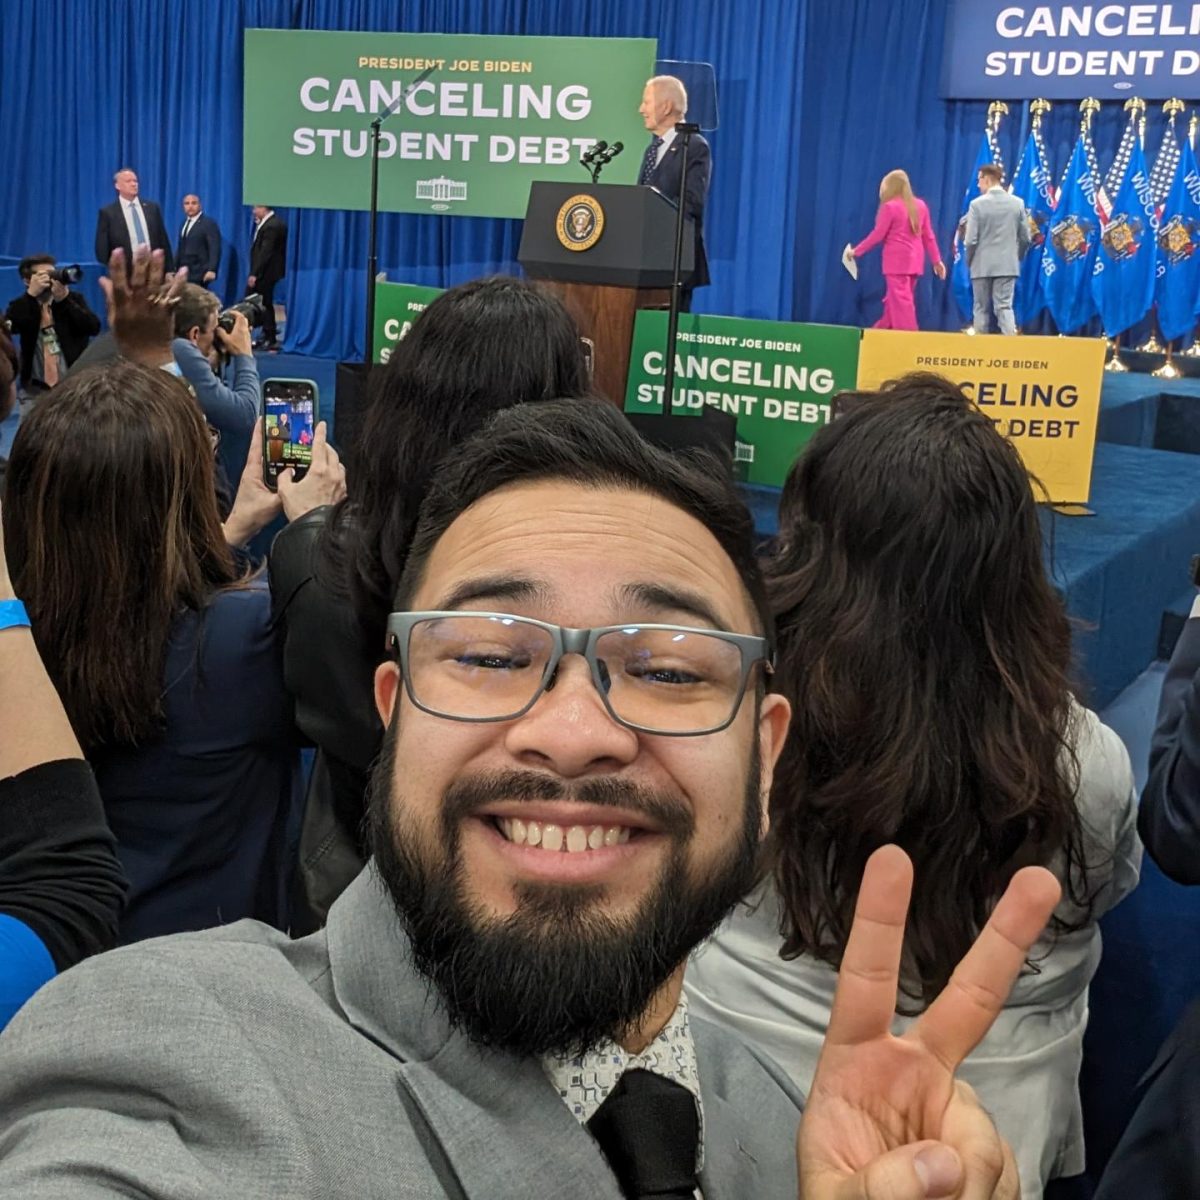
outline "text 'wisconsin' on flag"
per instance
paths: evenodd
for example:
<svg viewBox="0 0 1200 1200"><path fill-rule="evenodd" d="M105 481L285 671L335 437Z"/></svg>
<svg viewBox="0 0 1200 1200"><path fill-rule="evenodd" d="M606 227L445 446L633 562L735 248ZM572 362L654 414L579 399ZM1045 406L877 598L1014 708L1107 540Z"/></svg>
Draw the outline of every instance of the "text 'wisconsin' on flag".
<svg viewBox="0 0 1200 1200"><path fill-rule="evenodd" d="M1163 206L1157 237L1158 246L1156 292L1158 322L1162 335L1167 341L1186 336L1194 328L1200 309L1200 171L1191 145L1185 138L1181 147L1177 142L1178 158L1175 175ZM1167 131L1174 138L1174 129Z"/></svg>
<svg viewBox="0 0 1200 1200"><path fill-rule="evenodd" d="M1014 312L1019 325L1034 319L1045 306L1041 267L1045 241L1055 204L1056 194L1045 145L1040 130L1035 128L1030 132L1013 180L1012 191L1025 205L1031 236L1030 247L1022 261L1014 297Z"/></svg>
<svg viewBox="0 0 1200 1200"><path fill-rule="evenodd" d="M1144 317L1154 303L1156 239L1158 219L1140 139L1135 132L1129 149L1124 176L1114 188L1111 199L1112 207L1096 253L1091 288L1106 336L1115 337Z"/></svg>
<svg viewBox="0 0 1200 1200"><path fill-rule="evenodd" d="M1096 210L1095 182L1089 166L1085 132L1081 132L1074 148L1051 221L1042 259L1043 291L1047 305L1060 332L1071 333L1088 321L1096 312L1090 284L1099 240L1100 222Z"/></svg>

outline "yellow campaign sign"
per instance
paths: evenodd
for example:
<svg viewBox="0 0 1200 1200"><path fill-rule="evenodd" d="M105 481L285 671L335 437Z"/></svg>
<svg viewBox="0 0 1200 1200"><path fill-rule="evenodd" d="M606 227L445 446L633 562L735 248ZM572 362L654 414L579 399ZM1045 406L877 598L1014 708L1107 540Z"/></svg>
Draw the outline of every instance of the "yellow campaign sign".
<svg viewBox="0 0 1200 1200"><path fill-rule="evenodd" d="M1088 501L1094 447L1097 434L1105 345L1102 339L896 331L871 329L864 332L858 364L858 388L875 389L888 380L913 371L930 371L952 380L1017 448L1028 471L1040 481L1050 502L1081 503Z"/></svg>

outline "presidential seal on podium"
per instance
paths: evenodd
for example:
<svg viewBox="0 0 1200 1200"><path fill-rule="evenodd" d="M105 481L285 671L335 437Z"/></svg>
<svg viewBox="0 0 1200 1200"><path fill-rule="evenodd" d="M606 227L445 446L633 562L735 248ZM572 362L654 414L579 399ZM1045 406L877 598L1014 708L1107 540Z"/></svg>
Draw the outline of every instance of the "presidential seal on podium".
<svg viewBox="0 0 1200 1200"><path fill-rule="evenodd" d="M572 251L585 251L595 244L602 235L604 227L604 212L598 200L588 194L577 194L566 200L559 209L556 221L556 230L559 242L565 248Z"/></svg>

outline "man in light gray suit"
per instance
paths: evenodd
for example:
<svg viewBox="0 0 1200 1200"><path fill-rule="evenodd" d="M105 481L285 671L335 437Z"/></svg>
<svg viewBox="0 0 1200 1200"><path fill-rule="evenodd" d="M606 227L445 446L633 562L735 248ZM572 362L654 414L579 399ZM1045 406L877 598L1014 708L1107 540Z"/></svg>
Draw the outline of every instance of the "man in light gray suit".
<svg viewBox="0 0 1200 1200"><path fill-rule="evenodd" d="M370 797L373 862L331 909L326 929L298 942L254 922L136 945L92 960L45 987L0 1038L0 1197L24 1200L425 1200L614 1200L643 1197L716 1200L1016 1198L1014 1160L953 1070L991 1023L1058 896L1052 877L1034 867L1019 873L952 983L905 1038L891 1037L912 864L895 846L876 851L864 874L825 1051L796 1146L802 1098L777 1066L730 1034L687 1014L681 983L687 955L756 879L772 773L789 721L788 701L768 690L773 630L748 516L727 479L650 448L611 404L587 400L518 406L459 448L426 497L388 628L394 657L377 668L374 693L386 734Z"/></svg>
<svg viewBox="0 0 1200 1200"><path fill-rule="evenodd" d="M974 311L973 326L976 333L988 333L993 311L1001 334L1011 335L1017 332L1013 308L1013 297L1021 262L1030 244L1029 220L1023 202L1002 187L1003 174L999 167L987 164L978 172L978 186L982 194L971 202L968 209L965 240L966 255L972 283Z"/></svg>

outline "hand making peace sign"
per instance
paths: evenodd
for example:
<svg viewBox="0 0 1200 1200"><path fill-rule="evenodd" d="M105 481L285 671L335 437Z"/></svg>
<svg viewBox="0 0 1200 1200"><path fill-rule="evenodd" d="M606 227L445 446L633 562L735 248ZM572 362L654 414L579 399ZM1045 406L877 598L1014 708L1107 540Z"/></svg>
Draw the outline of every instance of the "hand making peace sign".
<svg viewBox="0 0 1200 1200"><path fill-rule="evenodd" d="M1060 897L1061 888L1050 871L1032 866L1016 873L989 920L941 994L902 1038L890 1033L896 1002L905 922L912 886L912 863L899 847L885 846L873 854L865 870L826 1038L800 1126L798 1152L802 1200L1017 1200L1020 1190L1014 1158L968 1086L955 1081L954 1071L988 1031Z"/></svg>

